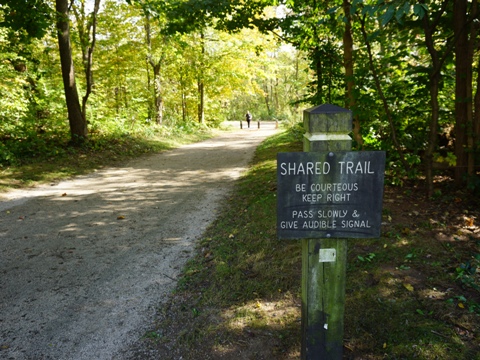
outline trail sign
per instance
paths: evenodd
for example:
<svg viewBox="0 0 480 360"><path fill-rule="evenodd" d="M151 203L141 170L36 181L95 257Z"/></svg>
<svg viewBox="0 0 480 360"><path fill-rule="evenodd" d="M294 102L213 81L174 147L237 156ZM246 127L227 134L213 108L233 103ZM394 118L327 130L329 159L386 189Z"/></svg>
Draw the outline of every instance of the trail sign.
<svg viewBox="0 0 480 360"><path fill-rule="evenodd" d="M385 152L381 151L354 152L350 151L331 151L327 152L311 152L277 153L277 234L280 239L297 238L372 238L380 236L382 202L383 197L385 162Z"/></svg>

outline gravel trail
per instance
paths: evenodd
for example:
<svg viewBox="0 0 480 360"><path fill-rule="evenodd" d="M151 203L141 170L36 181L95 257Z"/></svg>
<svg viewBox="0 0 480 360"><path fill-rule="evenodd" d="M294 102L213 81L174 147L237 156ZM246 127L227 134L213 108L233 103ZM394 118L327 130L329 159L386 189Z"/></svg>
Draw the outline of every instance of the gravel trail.
<svg viewBox="0 0 480 360"><path fill-rule="evenodd" d="M193 255L195 242L214 218L219 205L249 162L257 145L265 138L276 132L272 123L263 123L261 129L246 129L225 133L213 139L131 162L121 167L104 169L89 175L52 185L1 194L0 205L0 359L71 360L118 359L128 346L143 335L157 307L175 286L177 277L188 258Z"/></svg>

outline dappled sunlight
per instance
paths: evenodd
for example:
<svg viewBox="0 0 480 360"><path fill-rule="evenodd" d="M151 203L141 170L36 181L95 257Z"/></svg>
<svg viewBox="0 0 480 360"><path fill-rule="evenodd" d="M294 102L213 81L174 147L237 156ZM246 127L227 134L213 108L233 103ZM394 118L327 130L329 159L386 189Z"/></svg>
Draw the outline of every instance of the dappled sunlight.
<svg viewBox="0 0 480 360"><path fill-rule="evenodd" d="M299 307L291 303L286 302L282 300L273 302L264 301L260 299L251 301L244 305L233 309L228 310L223 314L224 318L228 320L228 327L231 329L243 329L247 327L276 330L282 329L286 324L292 320L299 320Z"/></svg>
<svg viewBox="0 0 480 360"><path fill-rule="evenodd" d="M293 327L300 328L300 306L294 302L290 295L286 294L285 298L275 301L266 301L259 299L250 301L244 305L226 310L221 315L223 319L221 332L234 334L235 342L226 341L218 343L212 345L212 353L223 359L253 359L270 358L277 355L283 359L298 359L300 355L300 337L297 342L298 346L286 348L282 343L284 337Z"/></svg>
<svg viewBox="0 0 480 360"><path fill-rule="evenodd" d="M419 291L419 294L422 298L434 300L447 300L448 293L448 289L444 291L441 291L436 288L428 288L423 290Z"/></svg>

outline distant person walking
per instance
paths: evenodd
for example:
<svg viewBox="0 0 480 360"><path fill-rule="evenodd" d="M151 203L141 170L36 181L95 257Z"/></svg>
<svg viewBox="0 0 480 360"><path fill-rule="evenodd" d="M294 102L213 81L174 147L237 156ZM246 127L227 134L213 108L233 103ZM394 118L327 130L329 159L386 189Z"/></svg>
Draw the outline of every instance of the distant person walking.
<svg viewBox="0 0 480 360"><path fill-rule="evenodd" d="M246 114L246 119L248 128L250 128L250 123L252 119L252 116L250 112L248 110Z"/></svg>

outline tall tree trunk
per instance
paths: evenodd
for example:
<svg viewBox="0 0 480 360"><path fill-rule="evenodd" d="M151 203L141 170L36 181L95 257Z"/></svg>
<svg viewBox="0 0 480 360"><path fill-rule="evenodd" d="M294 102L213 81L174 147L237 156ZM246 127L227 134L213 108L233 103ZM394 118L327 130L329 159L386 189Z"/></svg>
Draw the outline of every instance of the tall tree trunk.
<svg viewBox="0 0 480 360"><path fill-rule="evenodd" d="M477 76L476 90L477 89L474 100L472 102L471 115L467 138L468 150L468 174L470 179L476 175L475 163L480 149L480 109L477 98L480 90L478 89L480 73ZM476 23L472 22L470 26L469 52L471 64L470 69L471 82L470 91L471 96L473 96L473 61L475 49L478 45L477 40L478 29ZM473 0L471 8L470 20L478 19L479 15L478 0Z"/></svg>
<svg viewBox="0 0 480 360"><path fill-rule="evenodd" d="M315 68L317 80L316 85L317 86L316 90L315 99L317 103L317 105L321 105L324 101L323 90L323 64L319 54L320 49L316 46L314 50Z"/></svg>
<svg viewBox="0 0 480 360"><path fill-rule="evenodd" d="M201 73L198 76L198 80L197 84L198 88L198 94L199 98L198 107L198 119L199 123L203 123L204 121L204 105L205 99L204 83L203 72L204 65L205 47L205 35L203 31L202 31L200 37L201 35L201 54L200 69L199 69Z"/></svg>
<svg viewBox="0 0 480 360"><path fill-rule="evenodd" d="M82 114L86 120L86 105L93 88L93 54L96 42L97 15L99 10L101 0L95 0L93 12L91 14L87 15L85 7L85 0L80 3L80 9L73 2L72 9L75 15L77 23L82 53L83 63L83 67L86 83L86 88L85 93L82 99Z"/></svg>
<svg viewBox="0 0 480 360"><path fill-rule="evenodd" d="M186 122L187 118L187 112L186 99L186 95L184 90L182 89L181 95L182 115L182 121L185 122Z"/></svg>
<svg viewBox="0 0 480 360"><path fill-rule="evenodd" d="M62 74L63 81L71 135L71 141L75 144L83 142L87 137L88 133L86 120L82 113L78 94L75 79L75 74L71 50L70 36L68 0L56 0L57 22L57 28Z"/></svg>
<svg viewBox="0 0 480 360"><path fill-rule="evenodd" d="M153 83L154 85L153 90L154 106L155 118L155 122L160 125L163 123L163 110L164 102L162 92L161 68L164 61L165 55L163 51L160 58L157 62L154 61L153 56L152 44L151 37L150 16L148 12L145 12L145 22L144 26L146 39L146 43L148 51L147 58L148 63L150 64L153 70ZM150 85L150 77L149 79L149 87Z"/></svg>
<svg viewBox="0 0 480 360"><path fill-rule="evenodd" d="M160 72L162 59L158 63L153 66L154 72L154 89L155 105L156 123L160 125L163 123L163 100L161 84L161 76Z"/></svg>
<svg viewBox="0 0 480 360"><path fill-rule="evenodd" d="M438 70L430 79L430 98L432 111L429 126L429 133L427 147L424 155L425 171L427 190L427 196L430 197L433 195L433 180L434 176L433 171L433 165L434 153L437 143L439 112L440 108L438 98L440 79L440 73Z"/></svg>
<svg viewBox="0 0 480 360"><path fill-rule="evenodd" d="M431 57L432 67L430 77L430 88L431 116L429 126L429 132L428 141L424 156L426 182L427 188L427 196L430 197L433 195L433 162L434 152L437 145L438 125L440 109L438 98L439 88L441 77L441 72L440 72L442 65L438 52L434 45L433 34L437 25L431 25L427 14L423 19L423 23L426 47Z"/></svg>
<svg viewBox="0 0 480 360"><path fill-rule="evenodd" d="M350 9L351 5L348 0L343 0L343 8L346 21L345 22L345 29L343 37L344 55L345 80L346 82L346 108L351 109L355 108L356 102L354 91L355 84L354 79L353 43ZM353 115L353 137L359 148L362 148L363 144L363 139L360 132L360 120L358 115Z"/></svg>
<svg viewBox="0 0 480 360"><path fill-rule="evenodd" d="M204 121L204 83L202 79L199 79L198 84L198 94L199 98L198 109L198 119L199 123L203 123Z"/></svg>
<svg viewBox="0 0 480 360"><path fill-rule="evenodd" d="M145 24L144 22L145 38L146 44L149 54L151 54L151 30L149 16L148 11L145 15ZM147 54L146 59L146 65L147 85L147 89L149 93L155 94L154 89L152 92L152 82L150 70L151 63L151 59ZM148 118L153 119L156 115L155 109L155 105L149 101L148 106Z"/></svg>
<svg viewBox="0 0 480 360"><path fill-rule="evenodd" d="M82 112L86 120L86 105L89 97L92 92L93 86L93 53L95 48L96 40L97 15L99 10L100 0L95 0L93 13L91 14L92 18L91 23L91 40L87 52L86 66L85 70L86 84L86 90L82 100Z"/></svg>
<svg viewBox="0 0 480 360"><path fill-rule="evenodd" d="M473 144L473 148L474 154L480 154L480 57L477 61L477 72L476 87L476 91L474 101L474 107L475 109L472 120L473 124L472 123L473 131L473 139L472 137ZM474 165L473 174L475 174L475 163Z"/></svg>
<svg viewBox="0 0 480 360"><path fill-rule="evenodd" d="M456 158L455 177L455 183L459 186L464 183L468 164L468 155L467 151L468 135L472 121L472 66L473 54L470 50L468 35L469 34L466 28L467 22L467 0L456 0L453 7L454 31L456 41L455 48L455 67L456 71L455 82L455 151Z"/></svg>
<svg viewBox="0 0 480 360"><path fill-rule="evenodd" d="M270 102L270 95L268 83L268 80L266 80L265 83L264 92L264 96L265 104L267 109L267 113L269 114L271 113Z"/></svg>
<svg viewBox="0 0 480 360"><path fill-rule="evenodd" d="M275 113L278 113L280 110L280 105L278 93L279 83L279 79L277 73L276 76L274 84L272 87L272 96L274 103L274 107Z"/></svg>

